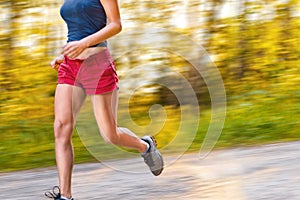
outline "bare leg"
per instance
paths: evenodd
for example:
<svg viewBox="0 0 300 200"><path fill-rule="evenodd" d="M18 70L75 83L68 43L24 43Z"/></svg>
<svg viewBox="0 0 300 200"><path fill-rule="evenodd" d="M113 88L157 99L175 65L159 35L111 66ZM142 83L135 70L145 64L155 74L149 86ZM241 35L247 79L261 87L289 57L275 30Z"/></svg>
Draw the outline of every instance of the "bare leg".
<svg viewBox="0 0 300 200"><path fill-rule="evenodd" d="M118 102L117 89L112 92L99 95L92 95L91 98L93 106L95 117L101 133L106 142L112 143L112 144L138 150L140 152L146 152L147 144L126 128L117 128L116 115L117 117L117 104Z"/></svg>
<svg viewBox="0 0 300 200"><path fill-rule="evenodd" d="M72 136L74 129L76 118L79 111L84 101L86 96L84 90L78 87L73 86L64 84L59 84L56 89L55 98L55 120L54 125L55 141L56 161L59 177L59 182L62 196L69 197L71 196L71 182L72 172L74 161L74 156L72 142Z"/></svg>
<svg viewBox="0 0 300 200"><path fill-rule="evenodd" d="M118 103L118 89L115 89L112 94L112 109L114 117L116 123L117 125L117 119ZM132 136L137 137L133 132L128 129L124 127L117 127L117 132L120 134L124 133Z"/></svg>

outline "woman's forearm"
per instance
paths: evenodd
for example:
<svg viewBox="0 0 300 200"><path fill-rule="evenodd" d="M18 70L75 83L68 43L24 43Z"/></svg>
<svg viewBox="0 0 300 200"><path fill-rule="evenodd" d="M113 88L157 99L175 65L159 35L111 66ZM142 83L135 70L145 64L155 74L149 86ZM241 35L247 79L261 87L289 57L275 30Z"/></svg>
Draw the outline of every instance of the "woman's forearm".
<svg viewBox="0 0 300 200"><path fill-rule="evenodd" d="M104 28L97 32L93 34L82 39L81 42L84 43L86 47L89 47L100 43L121 32L122 28L121 22L110 22L109 24L104 27Z"/></svg>

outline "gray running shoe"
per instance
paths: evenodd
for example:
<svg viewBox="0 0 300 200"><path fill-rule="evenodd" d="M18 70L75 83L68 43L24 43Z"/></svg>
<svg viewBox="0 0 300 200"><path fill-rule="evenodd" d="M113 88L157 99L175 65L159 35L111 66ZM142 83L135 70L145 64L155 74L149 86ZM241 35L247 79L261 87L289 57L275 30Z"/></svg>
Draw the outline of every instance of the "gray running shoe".
<svg viewBox="0 0 300 200"><path fill-rule="evenodd" d="M141 139L149 144L150 147L149 148L147 152L142 154L142 158L143 157L145 162L149 167L153 175L157 176L161 174L163 170L164 164L162 156L158 150L156 146L157 146L156 141L154 138L154 137L149 136L145 136L141 138Z"/></svg>
<svg viewBox="0 0 300 200"><path fill-rule="evenodd" d="M54 186L52 190L52 192L47 192L46 191L45 196L51 199L58 200L63 200L65 199L61 197L61 195L60 188L58 186ZM72 197L71 200L74 200Z"/></svg>

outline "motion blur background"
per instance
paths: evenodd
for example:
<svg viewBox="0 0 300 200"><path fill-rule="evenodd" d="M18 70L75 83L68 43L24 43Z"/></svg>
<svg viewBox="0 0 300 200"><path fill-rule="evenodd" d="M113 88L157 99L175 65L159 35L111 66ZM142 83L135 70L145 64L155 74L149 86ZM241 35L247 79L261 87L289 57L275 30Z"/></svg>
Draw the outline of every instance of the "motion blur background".
<svg viewBox="0 0 300 200"><path fill-rule="evenodd" d="M188 152L199 151L210 122L211 112L210 96L205 83L188 61L173 53L167 54L158 50L150 53L146 46L155 45L155 39L150 37L148 41L141 40L149 29L157 28L172 32L189 39L199 46L203 46L222 76L227 95L227 115L222 134L217 143L216 148L224 148L296 140L300 138L300 0L242 0L238 1L228 0L142 0L138 1L128 0L120 0L123 29L123 33L109 41L111 51L116 60L121 81L127 83L121 88L120 95L135 83L149 78L158 80L165 79L172 80L174 87L181 88L180 82L170 76L164 66L181 72L192 86L197 96L200 107L200 120L198 130L192 144L188 144ZM1 137L0 156L0 171L3 172L55 165L54 152L54 142L52 126L53 120L53 101L56 82L56 71L52 70L48 63L59 54L62 46L66 40L66 27L59 14L59 8L63 2L51 0L34 1L30 0L3 0L0 4L0 64L1 68L0 77L1 90L0 103L0 133ZM151 120L148 114L149 108L154 104L162 105L165 109L167 117L162 129L156 135L162 149L174 135L181 119L179 107L192 105L178 105L176 98L170 89L156 84L140 88L131 94L129 102L120 100L120 104L129 104L131 117L134 122L142 126L148 124ZM82 143L76 131L74 136L75 158L76 163L95 161ZM187 47L185 40L173 40L172 35L164 38L169 46L187 48L191 53L196 51L193 46ZM141 70L126 82L126 72L134 66L145 66L145 70ZM113 152L104 149L105 159L118 158ZM119 121L130 128L126 117L122 117L122 107L120 107ZM157 66L151 73L146 66L151 64ZM169 147L175 154L177 146ZM145 134L138 131L138 135Z"/></svg>

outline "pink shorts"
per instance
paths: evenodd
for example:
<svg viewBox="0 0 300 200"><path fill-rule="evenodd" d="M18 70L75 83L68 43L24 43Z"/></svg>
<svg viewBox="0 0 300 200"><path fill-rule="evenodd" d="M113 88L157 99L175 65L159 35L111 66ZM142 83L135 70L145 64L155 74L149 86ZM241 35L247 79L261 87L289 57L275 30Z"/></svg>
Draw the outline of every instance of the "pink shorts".
<svg viewBox="0 0 300 200"><path fill-rule="evenodd" d="M58 84L67 84L77 86L83 88L88 95L97 94L101 94L113 91L117 87L118 81L118 77L116 72L116 68L113 60L107 48L104 50L91 56L84 60L78 59L73 60L65 56L65 60L61 64L58 70Z"/></svg>

